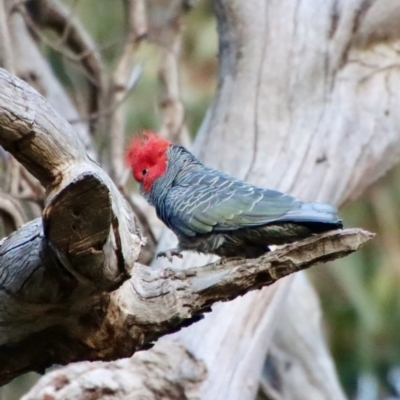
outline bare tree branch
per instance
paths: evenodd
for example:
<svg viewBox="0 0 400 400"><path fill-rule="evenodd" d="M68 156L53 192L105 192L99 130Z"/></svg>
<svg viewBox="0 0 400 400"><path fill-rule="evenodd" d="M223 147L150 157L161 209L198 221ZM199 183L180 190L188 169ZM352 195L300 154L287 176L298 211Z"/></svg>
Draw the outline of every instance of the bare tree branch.
<svg viewBox="0 0 400 400"><path fill-rule="evenodd" d="M70 50L74 56L73 60L81 65L88 79L89 87L89 106L87 112L91 115L97 114L101 112L103 105L106 80L103 63L96 46L84 27L75 16L73 11L57 0L47 0L43 1L26 1L26 7L29 13L26 13L23 7L19 7L20 12L24 15L27 22L32 29L49 45L61 53L65 55L64 49ZM59 43L55 44L45 38L38 28L42 29L48 28L57 33L60 38ZM96 124L92 124L92 132L94 132Z"/></svg>
<svg viewBox="0 0 400 400"><path fill-rule="evenodd" d="M12 44L10 30L10 19L8 13L9 2L7 5L5 0L0 0L0 67L7 69L10 73L15 73L15 69L14 56L12 50ZM9 157L6 173L5 184L5 191L14 196L18 196L19 192L20 174L20 165L13 157Z"/></svg>
<svg viewBox="0 0 400 400"><path fill-rule="evenodd" d="M12 196L6 193L0 192L0 212L3 213L8 214L11 218L13 222L13 230L17 229L27 222L28 220L27 216L24 210L21 206L18 200L17 200Z"/></svg>
<svg viewBox="0 0 400 400"><path fill-rule="evenodd" d="M386 16L387 26L381 21L384 0L374 3L360 1L335 3L334 13L330 5L317 7L311 2L274 3L262 1L251 2L215 0L221 35L221 62L219 92L205 122L197 144L198 154L207 163L263 186L273 187L296 194L305 199L328 201L339 205L357 195L398 160L400 145L397 119L393 117L398 106L397 85L396 47L385 43L398 37L395 12ZM219 398L251 398L257 385L258 374L282 312L283 300L290 291L290 282L284 280L267 291L254 292L233 304L224 304L198 329L187 330L184 342L194 348L196 357L204 357L211 378L204 383L203 393L218 393ZM133 344L125 329L143 333L136 325L109 324L108 317L123 314L130 304L131 295L122 295L127 283L108 296L113 284L118 286L125 277L113 275L111 279L100 278L99 286L88 267L93 261L84 261L82 274L70 265L62 269L64 281L58 285L42 285L50 293L39 291L46 303L57 304L45 317L33 309L32 319L44 320L49 331L36 341L25 342L27 348L34 347L41 339L49 341L49 348L54 348L51 336L73 337L67 346L57 350L55 358L64 351L66 359L78 359L77 347L82 348L92 357L114 358L117 352L128 354L145 342L142 338ZM82 180L86 189L90 185L92 197L98 194L105 210L109 209L106 194L109 186L84 176L68 189L74 197L55 204L59 210L70 209L83 187L73 190ZM225 354L229 352L244 361L239 365L231 363L213 359L209 354ZM174 301L156 293L153 299L155 312ZM25 359L19 358L19 372L33 367ZM334 377L333 368L324 368L322 379ZM186 268L198 264L197 258L185 257ZM81 309L73 302L78 298L87 302L88 309ZM63 250L62 234L55 233L55 243ZM240 335L229 342L234 346L227 350L226 337L232 338L232 331ZM62 307L68 310L68 320L58 319ZM320 390L336 398L332 393L332 386L328 385ZM75 252L80 254L81 244L73 243ZM119 349L105 347L114 340ZM218 344L213 335L223 330ZM104 225L99 235L102 240L106 235ZM121 302L121 308L113 303L116 296ZM80 297L82 293L94 293L93 297ZM54 271L55 267L38 269L38 271ZM47 356L47 348L40 347L41 354ZM286 25L288 14L295 23ZM47 358L37 369L52 362ZM60 167L60 177L69 167ZM367 65L361 62L366 57L372 62ZM157 300L158 296L165 300L161 307ZM57 252L55 259L66 262ZM128 314L134 321L138 312ZM62 288L54 296L54 286ZM61 308L57 302L61 297L64 302ZM223 371L224 376L217 376L216 370ZM320 22L316 26L312 23L317 17ZM90 249L97 251L97 241ZM87 340L85 336L93 338L95 344ZM93 303L98 313L92 312ZM321 350L326 359L326 348ZM37 277L34 273L28 281ZM206 346L213 340L214 346ZM110 335L102 334L109 329ZM224 323L230 318L232 324ZM236 390L245 386L243 392Z"/></svg>
<svg viewBox="0 0 400 400"><path fill-rule="evenodd" d="M290 290L290 293L280 311L276 330L272 338L272 344L269 349L262 373L260 389L264 392L267 398L273 400L301 400L305 397L309 400L321 400L321 394L329 393L329 399L336 400L345 400L345 396L338 380L330 378L336 375L335 366L331 359L327 356L325 338L320 332L324 330L323 318L318 296L305 274L295 274Z"/></svg>
<svg viewBox="0 0 400 400"><path fill-rule="evenodd" d="M32 265L22 265L17 277L9 273L10 261L29 250L29 254L36 254L41 239L40 222L34 221L3 242L0 250L2 255L0 269L9 278L2 280L2 299L7 316L0 332L0 382L5 383L23 372L30 370L41 370L54 363L61 364L82 360L110 360L129 356L141 348L145 348L159 337L195 322L217 301L227 301L247 292L273 283L287 275L305 268L346 255L356 250L374 235L358 229L331 232L327 234L316 236L269 253L259 259L245 260L220 261L201 267L191 268L185 271L172 269L154 270L136 263L132 278L111 294L101 294L93 288L94 276L85 275L93 282L89 287L83 280L78 285L60 271L55 258L41 268L40 275L36 271L31 278L32 269L44 264L42 260L31 260ZM23 299L25 307L23 315L15 296L16 292ZM21 247L20 237L26 237L28 228L31 239ZM49 271L53 270L51 282L46 279L46 266ZM102 282L95 281L99 288ZM65 292L68 287L72 293Z"/></svg>
<svg viewBox="0 0 400 400"><path fill-rule="evenodd" d="M305 200L328 202L339 206L357 197L373 182L398 162L400 154L400 126L397 112L399 101L399 69L386 66L399 64L399 55L393 40L398 30L395 20L398 13L391 6L390 29L386 25L388 13L374 12L375 29L379 24L388 35L380 36L381 42L362 48L352 39L368 26L373 32L369 17L378 4L386 4L389 0L322 3L317 8L315 1L272 2L264 0L215 0L213 4L217 15L219 38L219 65L218 90L194 143L195 153L205 164L261 186L293 194ZM289 280L224 304L219 305L202 321L175 335L191 351L206 362L209 374L202 387L203 399L253 400L258 389L259 378L269 348L274 345L274 333L279 324L288 296L295 296L298 291L290 289L298 279ZM315 359L292 361L301 369L317 364L325 366L320 370L326 385L314 388L317 398L337 400L343 398L327 345L318 347L320 358L314 364ZM303 313L290 328L305 335L314 335L316 342L323 343L323 330L309 330L306 321L311 317L300 308L296 312ZM174 263L183 269L200 262L194 255ZM175 238L166 232L159 243L160 250ZM299 343L286 342L289 354L294 354L293 346ZM153 267L163 267L163 261L157 261ZM321 314L316 306L313 316ZM295 393L302 393L300 384Z"/></svg>
<svg viewBox="0 0 400 400"><path fill-rule="evenodd" d="M202 362L193 358L181 344L171 342L166 345L157 345L150 351L138 353L134 358L119 360L114 363L86 362L71 365L63 369L49 373L29 392L20 400L46 400L51 396L51 400L86 400L93 397L94 392L101 399L103 395L122 400L129 399L152 400L156 397L161 400L181 399L190 400L200 400L199 393L199 386L206 374L205 366ZM120 380L121 372L126 379Z"/></svg>
<svg viewBox="0 0 400 400"><path fill-rule="evenodd" d="M10 71L10 72L14 72L14 67L12 51L12 46L9 29L9 25L7 15L7 10L5 0L0 0L0 67L4 68Z"/></svg>
<svg viewBox="0 0 400 400"><path fill-rule="evenodd" d="M41 201L44 197L44 190L39 181L35 178L24 168L21 169L21 174L24 179L24 181L29 187L32 194L32 200L33 200L40 203ZM19 195L22 196L22 194Z"/></svg>
<svg viewBox="0 0 400 400"><path fill-rule="evenodd" d="M79 119L79 115L71 100L55 76L49 65L37 47L35 42L29 33L24 19L19 11L15 11L10 16L10 28L13 45L13 52L16 71L16 75L27 82L40 92L61 115L68 120L72 119L76 120ZM92 159L97 159L97 155L94 151L92 140L89 134L88 125L81 121L73 126Z"/></svg>
<svg viewBox="0 0 400 400"><path fill-rule="evenodd" d="M136 54L138 47L147 34L147 25L146 4L146 0L128 0L127 5L129 32L129 36L112 78L109 96L111 104L116 104L120 105L112 112L109 124L110 140L110 157L111 175L115 181L122 185L122 180L124 164L123 162L125 130L125 119L126 117L125 108L122 103L133 86L135 81L134 77L136 58Z"/></svg>
<svg viewBox="0 0 400 400"><path fill-rule="evenodd" d="M151 269L136 263L142 242L129 207L106 173L86 155L82 144L70 126L49 106L48 102L25 83L4 70L0 70L0 144L11 153L46 187L46 199L43 217L30 222L0 243L0 347L0 382L4 383L25 372L32 370L40 371L54 363L61 364L82 360L111 360L132 355L136 351L150 346L157 338L196 321L214 302L229 300L246 292L270 284L291 273L353 252L373 236L367 232L360 230L335 231L283 247L256 260L224 260L211 264L182 271L171 268Z"/></svg>
<svg viewBox="0 0 400 400"><path fill-rule="evenodd" d="M179 61L181 50L183 17L189 6L181 0L174 0L169 2L157 1L150 2L149 12L151 23L149 33L149 40L157 45L160 50L160 58L158 68L158 87L159 91L158 102L161 113L161 125L159 129L159 133L173 142L190 148L191 142L190 137L184 122L185 113L180 91Z"/></svg>

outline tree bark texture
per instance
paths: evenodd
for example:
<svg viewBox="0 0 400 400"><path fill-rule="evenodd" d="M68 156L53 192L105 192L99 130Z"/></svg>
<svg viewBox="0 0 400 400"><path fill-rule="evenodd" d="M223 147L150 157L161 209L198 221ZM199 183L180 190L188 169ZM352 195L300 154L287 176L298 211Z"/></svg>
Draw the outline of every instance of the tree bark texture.
<svg viewBox="0 0 400 400"><path fill-rule="evenodd" d="M400 149L398 106L398 25L394 23L400 12L391 1L333 0L319 4L313 1L215 0L220 42L220 65L218 90L195 143L196 154L207 164L259 185L289 192L305 200L324 201L340 205L355 198L398 160ZM6 117L1 123L5 148L20 154L19 160L47 186L48 195L43 222L37 220L16 233L29 245L38 244L51 267L40 268L34 252L29 248L29 268L40 273L21 278L30 297L22 301L35 304L33 308L2 301L21 313L22 334L13 337L13 346L21 344L21 357L13 357L13 373L5 374L3 382L29 369L40 369L54 362L63 363L81 359L110 359L129 355L158 337L198 318L197 314L215 302L243 293L243 288L233 285L229 271L244 272L240 264L216 264L203 269L185 270L208 259L189 254L171 266L158 261L153 271L135 263L131 280L126 281L139 251L141 238L125 205L107 177L80 149L69 126L58 120L46 125L55 113L44 108L46 118L26 107L24 100L13 95L6 97ZM290 342L294 330L309 343L318 343L316 351L302 355L297 365L313 385L312 398L343 399L318 323L306 327L305 320L319 317L319 303L310 301L311 307L297 307L297 318L291 317L291 307L313 290L300 278L286 278L270 288L251 293L230 303L217 305L204 320L178 333L176 338L198 359L205 361L207 376L199 390L201 399L254 399L268 349L271 355L282 354L303 341ZM259 260L246 282L246 290L272 281L264 273L263 260ZM76 197L91 211L99 213L77 228L73 210ZM23 358L40 339L48 340L46 346L56 350L35 364L37 354ZM10 111L12 102L26 112L27 125ZM36 150L42 147L58 150L53 160L43 151L38 164ZM307 370L316 358L321 369L318 381ZM47 140L50 124L58 132L70 132ZM17 125L11 140L3 125ZM290 375L280 374L281 386L287 388ZM163 250L172 239L166 233L160 246ZM277 328L287 330L287 336L274 336ZM290 399L301 384L288 392L280 391ZM220 282L235 291L229 295L221 287ZM352 231L352 237L369 237L358 231ZM71 232L59 232L56 226L66 226ZM17 90L21 83L6 77ZM202 303L204 288L211 298ZM151 309L152 313L143 320L139 316ZM63 217L67 220L62 225L54 222ZM69 235L76 240L63 241ZM102 219L102 224L88 222ZM119 262L122 252L125 263ZM314 384L323 380L327 385Z"/></svg>
<svg viewBox="0 0 400 400"><path fill-rule="evenodd" d="M36 399L67 400L107 399L152 400L156 398L162 400L176 399L199 400L199 386L206 374L205 366L197 360L181 345L172 341L165 345L157 345L150 351L140 352L133 357L128 359L119 360L113 363L91 362L84 362L70 365L64 368L49 373L26 395L20 400L32 400Z"/></svg>
<svg viewBox="0 0 400 400"><path fill-rule="evenodd" d="M208 165L262 186L289 192L305 200L328 202L339 206L356 198L373 182L398 162L400 149L399 86L399 27L394 22L400 13L397 3L389 0L365 1L329 1L317 4L314 0L292 1L255 0L246 2L218 0L214 2L217 19L220 44L219 57L220 61L218 91L195 142L196 154ZM179 337L198 358L205 360L208 370L208 378L202 386L202 399L254 399L262 367L269 348L276 346L292 354L291 348L297 344L289 341L282 345L283 335L277 344L271 340L284 315L291 315L285 299L301 291L292 288L290 279L280 285L249 294L241 299L215 307L205 320L179 333ZM311 382L326 382L322 387L315 383L313 396L304 393L300 384L285 398L330 399L343 399L319 323L312 332L305 322L320 315L318 302L314 302L314 308L297 317L296 325L281 326L283 330L293 329L309 343L318 343L318 354L294 361ZM313 365L324 365L317 380L312 380ZM161 250L174 242L166 234L160 245ZM185 258L182 268L197 262L194 256ZM286 379L292 376L282 374L282 386L293 387ZM298 308L297 314L301 313L307 308Z"/></svg>
<svg viewBox="0 0 400 400"><path fill-rule="evenodd" d="M310 265L348 254L370 239L370 234L360 230L339 231L311 238L267 255L259 260L220 262L200 268L192 268L185 271L169 269L153 269L135 264L142 242L129 207L106 173L86 155L83 145L69 125L49 105L46 100L25 83L1 69L0 74L0 144L11 153L45 186L47 195L43 217L30 222L1 242L1 277L0 382L4 383L26 371L33 370L40 371L55 363L61 364L86 359L108 360L131 355L166 333L193 322L216 301L231 299L252 289L271 284L281 277Z"/></svg>

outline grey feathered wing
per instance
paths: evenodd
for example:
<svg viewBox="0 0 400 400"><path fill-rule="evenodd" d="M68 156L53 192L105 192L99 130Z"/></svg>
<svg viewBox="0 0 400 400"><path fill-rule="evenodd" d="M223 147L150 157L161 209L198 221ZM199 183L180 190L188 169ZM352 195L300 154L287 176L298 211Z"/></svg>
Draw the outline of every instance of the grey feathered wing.
<svg viewBox="0 0 400 400"><path fill-rule="evenodd" d="M166 200L166 223L178 234L192 237L213 232L217 233L230 232L240 229L260 227L269 224L280 222L327 224L333 228L334 226L341 227L341 222L337 215L336 207L318 203L303 203L294 197L276 191L259 188L211 169L203 170L198 173L191 173L190 178L178 186L173 187Z"/></svg>

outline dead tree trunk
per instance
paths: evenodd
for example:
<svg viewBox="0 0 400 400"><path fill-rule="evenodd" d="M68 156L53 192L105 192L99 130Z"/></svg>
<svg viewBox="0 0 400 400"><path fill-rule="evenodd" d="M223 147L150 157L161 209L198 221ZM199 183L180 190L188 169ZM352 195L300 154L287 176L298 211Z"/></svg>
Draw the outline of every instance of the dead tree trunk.
<svg viewBox="0 0 400 400"><path fill-rule="evenodd" d="M392 23L400 13L392 1L329 1L317 5L311 0L300 2L215 0L220 42L220 63L218 91L195 143L196 152L205 163L257 184L293 193L305 200L320 200L340 205L355 198L370 184L398 161L400 150L398 107L398 78L396 42L399 33L397 24ZM31 110L15 115L16 98L13 91L0 106L2 141L33 172L53 191L53 185L60 194L48 197L44 223L45 229L56 216L68 216L72 234L80 237L73 228L74 212L64 213L73 203L67 192L80 197L89 182L89 199L99 190L109 217L102 226L88 225L96 234L94 243L78 243L72 257L84 257L83 272L57 246L66 233L47 237L51 230L40 231L40 221L28 225L40 243L56 243L49 248L52 263L63 272L56 276L58 292L37 291L37 285L24 285L30 302L41 300L29 314L30 319L42 322L35 332L24 324L24 336L12 336L4 329L5 346L21 356L5 359L3 382L31 368L41 369L53 362L64 363L81 359L110 359L128 355L160 336L177 328L216 301L226 299L272 281L268 265L283 261L281 253L270 255L245 270L238 264L219 264L203 269L185 269L205 262L197 256L187 255L182 264L167 268L159 262L152 271L136 264L131 279L114 291L130 272L139 248L140 237L129 219L129 213L109 179L79 151L63 154L44 168L31 163L31 156L37 160L35 132L44 130ZM196 358L204 361L208 373L198 397L205 399L254 399L268 351L274 357L276 370L280 371L278 354L296 354L294 362L305 378L296 385L289 385L290 374L282 374L277 385L265 384L273 398L343 398L319 325L319 307L309 285L301 278L283 280L270 288L251 293L230 303L217 305L204 320L178 333L176 337ZM355 249L367 237L359 232L350 232L351 247L342 236L317 239L334 243L335 253L314 254L317 258ZM28 347L42 339L50 340L51 355L35 364L37 354L24 359ZM41 284L55 275L46 275L47 267L32 275ZM302 352L301 343L317 343L315 352ZM250 274L250 284L234 286L242 274ZM300 304L305 298L312 299L292 317L293 304ZM57 119L57 130L71 135L70 128ZM73 376L75 365L53 376ZM160 245L163 249L173 238L166 232ZM131 255L126 263L118 263L120 253ZM110 264L93 258L110 254ZM285 248L291 258L300 248ZM67 159L84 168L68 167ZM176 362L165 363L165 374ZM298 332L298 341L292 343L293 332ZM11 80L11 86L21 88L18 81ZM174 358L173 349L162 356ZM304 246L300 258L309 257ZM10 130L15 130L15 140L9 138ZM118 243L118 234L127 240ZM51 303L49 311L42 303ZM42 320L42 310L49 315ZM26 107L23 96L18 100ZM9 114L3 112L5 103ZM311 319L314 324L303 324Z"/></svg>
<svg viewBox="0 0 400 400"><path fill-rule="evenodd" d="M249 2L221 0L215 2L220 42L220 64L218 92L205 120L196 142L197 155L207 164L260 185L290 192L304 199L330 202L339 206L359 196L368 186L399 160L400 143L398 110L400 97L398 93L399 81L397 42L400 32L396 21L400 13L398 6L393 1L329 1L317 5L315 1L283 2L262 0ZM293 371L302 372L304 379L294 386L292 374L285 372L279 376L278 389L273 395L278 399L336 399L343 398L318 322L312 329L306 321L320 318L319 307L311 288L300 279L290 280L215 308L202 322L180 333L179 338L197 357L206 361L208 377L202 388L202 399L253 399L266 355L271 347L292 355ZM302 304L302 297L285 303L287 296L304 296L306 292L310 299L309 307L298 308L294 317L292 304ZM301 348L307 343L317 344L315 354L306 353ZM197 261L193 258L186 258L183 266ZM292 337L302 338L293 344ZM292 285L301 285L299 291ZM288 320L293 324L282 324Z"/></svg>
<svg viewBox="0 0 400 400"><path fill-rule="evenodd" d="M26 224L0 243L0 293L2 307L0 311L0 383L4 383L28 370L41 370L55 363L62 364L80 360L109 360L132 355L137 350L145 348L161 336L194 322L216 301L226 301L251 290L273 283L282 277L315 264L346 255L361 246L372 235L360 230L337 231L314 237L281 249L256 260L220 262L183 271L170 268L152 269L136 264L142 242L129 207L106 173L86 155L83 145L71 127L48 105L47 101L26 84L5 71L0 69L0 144L30 171L46 189L46 200L43 216Z"/></svg>

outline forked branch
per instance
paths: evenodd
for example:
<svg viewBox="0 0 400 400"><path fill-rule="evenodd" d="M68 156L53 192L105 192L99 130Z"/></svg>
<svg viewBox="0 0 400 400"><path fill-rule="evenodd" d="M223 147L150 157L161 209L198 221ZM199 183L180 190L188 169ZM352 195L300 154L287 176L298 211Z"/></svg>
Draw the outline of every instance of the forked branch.
<svg viewBox="0 0 400 400"><path fill-rule="evenodd" d="M136 263L142 243L140 234L137 230L130 208L107 174L86 155L83 146L70 126L51 107L46 100L25 83L0 68L0 143L46 187L46 199L43 217L30 222L0 242L0 385L30 370L42 371L53 364L63 364L84 360L112 360L130 356L138 350L148 348L158 338L196 321L216 302L229 300L250 291L273 283L284 276L313 265L347 255L372 238L372 234L359 229L330 232L288 245L254 260L225 260L183 271L172 268L154 269Z"/></svg>

